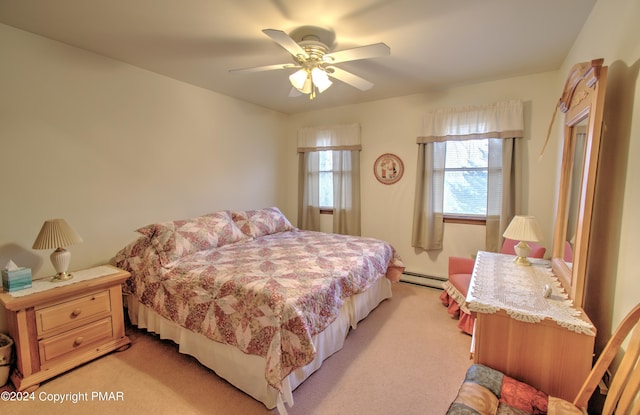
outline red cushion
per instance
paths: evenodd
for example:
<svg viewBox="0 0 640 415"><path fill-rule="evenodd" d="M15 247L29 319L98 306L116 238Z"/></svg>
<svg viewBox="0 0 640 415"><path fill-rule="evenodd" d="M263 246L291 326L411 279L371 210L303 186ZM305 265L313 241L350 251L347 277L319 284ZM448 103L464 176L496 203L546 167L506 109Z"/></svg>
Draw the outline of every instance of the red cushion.
<svg viewBox="0 0 640 415"><path fill-rule="evenodd" d="M473 271L475 261L474 258L468 257L464 257L450 256L448 263L448 274L471 274Z"/></svg>
<svg viewBox="0 0 640 415"><path fill-rule="evenodd" d="M462 295L466 297L468 290L470 284L471 274L453 274L449 276L449 280L450 284L454 286Z"/></svg>
<svg viewBox="0 0 640 415"><path fill-rule="evenodd" d="M500 402L519 409L529 414L539 415L538 414L547 414L548 395L525 383L516 380L510 377L505 375L502 382Z"/></svg>

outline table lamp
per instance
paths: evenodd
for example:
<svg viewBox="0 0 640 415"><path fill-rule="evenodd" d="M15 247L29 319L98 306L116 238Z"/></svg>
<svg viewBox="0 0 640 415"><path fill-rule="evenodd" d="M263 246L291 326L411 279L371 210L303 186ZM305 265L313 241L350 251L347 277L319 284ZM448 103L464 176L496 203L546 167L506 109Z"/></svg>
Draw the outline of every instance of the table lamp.
<svg viewBox="0 0 640 415"><path fill-rule="evenodd" d="M70 261L71 253L63 248L83 241L82 239L64 219L53 219L45 221L34 243L32 248L40 250L47 249L56 249L49 257L56 271L56 275L50 280L54 282L65 281L74 277L67 271Z"/></svg>
<svg viewBox="0 0 640 415"><path fill-rule="evenodd" d="M539 224L534 216L515 216L503 234L503 237L520 242L514 246L516 257L514 261L517 265L528 266L532 264L528 259L531 250L527 242L539 242L543 240L543 233Z"/></svg>

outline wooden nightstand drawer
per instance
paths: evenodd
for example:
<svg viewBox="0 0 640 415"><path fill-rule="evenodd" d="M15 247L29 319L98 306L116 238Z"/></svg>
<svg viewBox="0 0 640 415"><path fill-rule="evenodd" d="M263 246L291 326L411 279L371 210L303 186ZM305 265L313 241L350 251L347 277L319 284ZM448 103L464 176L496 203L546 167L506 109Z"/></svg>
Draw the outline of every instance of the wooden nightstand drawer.
<svg viewBox="0 0 640 415"><path fill-rule="evenodd" d="M37 310L36 311L37 332L40 336L50 331L63 328L70 328L82 324L93 317L110 313L111 309L110 291L106 290L69 301Z"/></svg>
<svg viewBox="0 0 640 415"><path fill-rule="evenodd" d="M113 336L113 327L111 318L109 317L81 327L41 341L39 342L40 358L44 368L47 362L69 353L85 347L89 347L95 343Z"/></svg>
<svg viewBox="0 0 640 415"><path fill-rule="evenodd" d="M46 279L34 280L31 293L0 293L0 302L5 308L9 333L15 344L15 366L11 373L11 379L17 391L34 390L42 382L115 350L121 350L131 343L125 333L121 285L131 274L110 265L104 265L74 272L73 280L59 284L53 284Z"/></svg>

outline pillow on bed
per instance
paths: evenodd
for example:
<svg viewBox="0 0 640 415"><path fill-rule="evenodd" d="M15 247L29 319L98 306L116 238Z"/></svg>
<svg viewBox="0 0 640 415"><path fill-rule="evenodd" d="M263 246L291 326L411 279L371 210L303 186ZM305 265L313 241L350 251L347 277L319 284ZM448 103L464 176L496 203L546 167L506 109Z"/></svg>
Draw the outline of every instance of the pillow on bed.
<svg viewBox="0 0 640 415"><path fill-rule="evenodd" d="M243 240L248 238L236 225L228 211L221 211L190 219L172 221L148 225L136 231L148 237L157 251L161 262L164 267L169 267L176 261L185 256L193 254L199 251L207 250Z"/></svg>
<svg viewBox="0 0 640 415"><path fill-rule="evenodd" d="M290 231L295 229L288 220L277 207L271 207L258 210L241 211L233 212L232 215L233 219L239 228L247 235L255 238L262 236L281 232Z"/></svg>

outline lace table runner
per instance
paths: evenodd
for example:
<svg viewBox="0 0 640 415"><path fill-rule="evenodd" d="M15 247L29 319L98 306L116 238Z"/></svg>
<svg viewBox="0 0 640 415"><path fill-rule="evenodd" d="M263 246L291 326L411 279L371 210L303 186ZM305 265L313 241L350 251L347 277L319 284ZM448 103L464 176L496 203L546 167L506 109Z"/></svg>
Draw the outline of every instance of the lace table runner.
<svg viewBox="0 0 640 415"><path fill-rule="evenodd" d="M10 292L8 294L14 297L19 297L48 290L57 288L62 286L69 285L83 281L118 272L118 270L112 267L104 265L106 266L99 266L92 268L71 272L74 278L64 281L56 282L52 282L50 277L38 279L32 281L32 287L16 291Z"/></svg>
<svg viewBox="0 0 640 415"><path fill-rule="evenodd" d="M487 252L479 252L476 259L470 286L466 300L467 306L471 311L483 313L494 313L502 309L510 316L516 320L535 323L547 318L566 328L575 332L595 336L595 330L592 324L580 318L582 312L573 306L572 302L564 291L559 281L552 272L548 261L539 259L530 259L532 266L520 266L513 262L514 256ZM545 299L543 293L546 283L550 286L552 291L551 295Z"/></svg>

